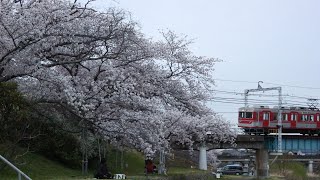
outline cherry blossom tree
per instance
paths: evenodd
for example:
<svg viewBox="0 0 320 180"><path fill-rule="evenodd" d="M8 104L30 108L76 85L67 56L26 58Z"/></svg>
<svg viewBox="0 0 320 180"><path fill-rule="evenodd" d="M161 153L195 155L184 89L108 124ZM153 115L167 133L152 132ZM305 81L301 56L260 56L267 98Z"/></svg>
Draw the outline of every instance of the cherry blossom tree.
<svg viewBox="0 0 320 180"><path fill-rule="evenodd" d="M210 90L214 85L212 74L214 64L217 59L194 55L189 49L191 41L170 31L162 32L163 40L153 41L145 37L140 31L135 22L131 20L127 13L120 9L110 8L103 13L74 2L62 0L50 0L46 1L28 0L16 2L12 0L1 0L0 5L0 82L13 80L19 83L21 91L30 99L39 103L55 103L71 111L86 127L102 134L113 143L123 143L136 148L147 154L154 154L159 148L170 149L171 143L177 143L187 144L191 147L194 142L204 140L207 132L213 133L216 141L232 141L234 134L230 129L230 125L206 106L206 101L211 98Z"/></svg>

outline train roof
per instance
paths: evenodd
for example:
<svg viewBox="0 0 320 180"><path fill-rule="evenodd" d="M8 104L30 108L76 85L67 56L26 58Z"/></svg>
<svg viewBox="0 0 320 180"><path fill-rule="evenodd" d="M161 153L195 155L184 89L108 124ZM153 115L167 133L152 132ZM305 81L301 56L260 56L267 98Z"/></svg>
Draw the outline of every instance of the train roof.
<svg viewBox="0 0 320 180"><path fill-rule="evenodd" d="M279 109L279 106L275 106L271 108L268 107L270 106L250 106L246 107L241 107L240 106L239 111L252 111L260 109L264 109L277 110ZM291 110L302 111L320 111L318 108L302 107L289 107L281 106L281 110L289 110L293 111Z"/></svg>
<svg viewBox="0 0 320 180"><path fill-rule="evenodd" d="M239 111L253 111L257 109L269 109L269 106L249 106L247 107L243 107L239 108Z"/></svg>

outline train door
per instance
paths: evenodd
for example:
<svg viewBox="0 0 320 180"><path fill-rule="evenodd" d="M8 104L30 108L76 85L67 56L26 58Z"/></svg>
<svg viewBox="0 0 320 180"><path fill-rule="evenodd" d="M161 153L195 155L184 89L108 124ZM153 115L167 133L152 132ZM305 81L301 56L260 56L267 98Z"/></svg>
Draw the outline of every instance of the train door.
<svg viewBox="0 0 320 180"><path fill-rule="evenodd" d="M270 111L263 111L261 112L262 114L262 124L263 128L268 128L270 123Z"/></svg>
<svg viewBox="0 0 320 180"><path fill-rule="evenodd" d="M298 113L296 112L291 112L290 115L291 126L292 128L296 128L297 127L296 124L297 126L298 117Z"/></svg>
<svg viewBox="0 0 320 180"><path fill-rule="evenodd" d="M316 113L314 118L317 125L318 130L320 127L320 113Z"/></svg>
<svg viewBox="0 0 320 180"><path fill-rule="evenodd" d="M289 113L285 112L280 115L283 117L281 117L283 128L284 129L285 129L289 128L290 130L291 124L289 121L288 114Z"/></svg>

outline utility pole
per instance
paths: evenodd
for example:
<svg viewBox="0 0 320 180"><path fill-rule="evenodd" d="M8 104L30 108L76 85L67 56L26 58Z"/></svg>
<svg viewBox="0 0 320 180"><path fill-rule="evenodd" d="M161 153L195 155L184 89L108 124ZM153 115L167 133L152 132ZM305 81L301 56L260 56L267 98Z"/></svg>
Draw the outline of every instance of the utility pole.
<svg viewBox="0 0 320 180"><path fill-rule="evenodd" d="M281 109L282 103L282 88L280 87L262 88L260 84L261 83L263 83L263 81L259 81L258 84L258 88L256 89L248 89L244 90L244 94L245 108L248 108L248 97L250 92L257 92L262 91L262 92L275 90L278 91L278 127L278 148L277 153L282 154L282 113Z"/></svg>

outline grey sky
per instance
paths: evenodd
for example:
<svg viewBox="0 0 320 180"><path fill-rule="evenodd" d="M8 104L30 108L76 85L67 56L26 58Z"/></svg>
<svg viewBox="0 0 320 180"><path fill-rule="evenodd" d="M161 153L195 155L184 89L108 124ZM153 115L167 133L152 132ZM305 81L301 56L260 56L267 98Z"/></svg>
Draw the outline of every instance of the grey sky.
<svg viewBox="0 0 320 180"><path fill-rule="evenodd" d="M217 64L214 76L218 79L238 81L247 81L256 83L217 81L217 90L240 92L248 88L257 88L257 82L261 80L265 82L262 86L267 87L276 86L266 82L286 85L320 88L320 20L320 1L314 0L270 0L266 1L252 0L197 0L116 0L116 2L99 0L94 4L102 9L108 6L116 6L131 12L134 20L138 22L147 37L159 38L159 29L169 29L182 34L187 35L196 41L191 47L195 54L223 59L225 61ZM298 88L283 86L283 94L320 98L320 89ZM211 107L218 112L235 112L243 104L225 103L212 103ZM239 99L244 97L236 94L216 93L217 97L235 98ZM237 113L221 113L232 122L236 122ZM285 97L284 100L290 101L292 97ZM298 101L306 101L303 99L294 99Z"/></svg>

